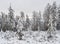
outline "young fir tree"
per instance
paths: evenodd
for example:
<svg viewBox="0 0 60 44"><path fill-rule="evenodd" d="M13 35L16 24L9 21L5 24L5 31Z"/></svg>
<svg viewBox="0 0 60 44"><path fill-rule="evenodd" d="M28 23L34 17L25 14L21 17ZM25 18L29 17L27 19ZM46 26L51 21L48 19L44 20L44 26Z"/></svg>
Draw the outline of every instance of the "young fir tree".
<svg viewBox="0 0 60 44"><path fill-rule="evenodd" d="M9 30L13 30L14 24L14 10L11 8L11 4L9 8L9 14L8 12L10 24L11 29Z"/></svg>

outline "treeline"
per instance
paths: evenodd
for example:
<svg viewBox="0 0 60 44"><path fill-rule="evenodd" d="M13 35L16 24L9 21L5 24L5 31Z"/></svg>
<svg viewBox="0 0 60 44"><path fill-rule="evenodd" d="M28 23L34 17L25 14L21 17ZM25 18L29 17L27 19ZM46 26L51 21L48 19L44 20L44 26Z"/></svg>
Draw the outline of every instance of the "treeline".
<svg viewBox="0 0 60 44"><path fill-rule="evenodd" d="M60 27L60 6L58 6L57 7L56 2L52 2L54 3L51 5L48 3L43 13L43 14L42 18L43 16L43 20L41 17L42 14L41 14L40 10L39 12L34 11L32 12L33 16L32 14L32 19L30 19L28 15L25 15L23 11L20 12L20 16L16 16L18 15L14 16L14 11L10 5L8 12L9 10L9 12L10 13L6 14L2 12L1 11L0 20L0 32L1 30L5 32L7 30L16 32L17 31L23 30L24 31L32 30L33 31L39 31L44 30L42 31L50 30L54 30L58 29L59 31Z"/></svg>

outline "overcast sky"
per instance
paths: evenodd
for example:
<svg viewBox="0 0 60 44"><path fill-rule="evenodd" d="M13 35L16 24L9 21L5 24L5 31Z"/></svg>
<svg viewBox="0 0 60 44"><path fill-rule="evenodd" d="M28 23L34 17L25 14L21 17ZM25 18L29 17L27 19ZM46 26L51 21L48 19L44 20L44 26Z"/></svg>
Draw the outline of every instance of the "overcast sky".
<svg viewBox="0 0 60 44"><path fill-rule="evenodd" d="M34 11L39 11L39 9L42 13L44 9L47 4L48 3L52 4L53 1L56 1L57 4L60 4L60 0L0 0L0 13L2 11L6 13L7 14L8 13L8 9L10 5L11 2L11 5L14 10L17 16L18 14L19 16L20 11L23 11L28 14L28 13L31 14L32 12L32 11L36 10Z"/></svg>

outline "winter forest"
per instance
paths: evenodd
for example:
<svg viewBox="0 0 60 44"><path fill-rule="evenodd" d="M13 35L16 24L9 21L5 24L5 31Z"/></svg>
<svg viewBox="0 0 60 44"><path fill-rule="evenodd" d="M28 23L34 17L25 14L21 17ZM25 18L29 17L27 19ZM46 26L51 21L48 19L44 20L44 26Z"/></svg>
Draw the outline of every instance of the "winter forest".
<svg viewBox="0 0 60 44"><path fill-rule="evenodd" d="M14 13L14 11L15 13L14 8L12 8L11 4L8 9L8 14L7 14L2 11L0 17L0 44L60 44L60 4L58 7L56 3L57 2L53 2L53 4L47 3L47 4L44 10L43 14L42 15L40 9L37 13L37 11L33 11L32 14L32 15L31 19L27 13L26 15L24 11L20 11L20 15L18 16L17 14L15 17Z"/></svg>

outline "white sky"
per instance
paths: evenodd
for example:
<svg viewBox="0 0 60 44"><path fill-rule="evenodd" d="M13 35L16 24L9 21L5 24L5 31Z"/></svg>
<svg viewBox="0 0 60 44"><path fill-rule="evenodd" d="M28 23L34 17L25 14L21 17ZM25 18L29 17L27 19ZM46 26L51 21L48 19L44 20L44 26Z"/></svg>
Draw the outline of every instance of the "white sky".
<svg viewBox="0 0 60 44"><path fill-rule="evenodd" d="M0 0L0 13L2 11L7 14L8 13L8 9L10 5L11 2L11 5L14 10L16 15L19 15L21 10L22 11L23 11L31 16L30 13L31 15L32 11L35 11L33 10L38 11L40 10L42 13L44 9L47 4L48 3L52 4L53 1L56 1L57 4L60 4L60 0Z"/></svg>

